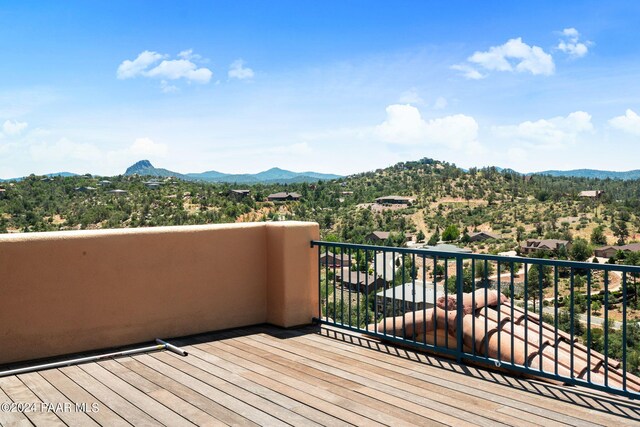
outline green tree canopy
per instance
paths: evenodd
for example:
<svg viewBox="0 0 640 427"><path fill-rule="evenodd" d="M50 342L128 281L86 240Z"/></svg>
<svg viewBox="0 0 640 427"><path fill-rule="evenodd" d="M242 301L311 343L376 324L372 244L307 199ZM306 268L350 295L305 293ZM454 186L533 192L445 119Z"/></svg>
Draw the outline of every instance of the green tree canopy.
<svg viewBox="0 0 640 427"><path fill-rule="evenodd" d="M590 245L586 240L581 238L577 238L573 243L570 251L570 255L573 260L578 261L585 261L593 254L593 249Z"/></svg>
<svg viewBox="0 0 640 427"><path fill-rule="evenodd" d="M442 235L442 239L445 241L452 241L457 240L460 236L460 231L458 227L454 224L449 224L445 230Z"/></svg>
<svg viewBox="0 0 640 427"><path fill-rule="evenodd" d="M593 230L590 236L590 240L591 244L596 245L606 245L607 241L606 237L604 233L604 227L602 226L598 226L593 229Z"/></svg>

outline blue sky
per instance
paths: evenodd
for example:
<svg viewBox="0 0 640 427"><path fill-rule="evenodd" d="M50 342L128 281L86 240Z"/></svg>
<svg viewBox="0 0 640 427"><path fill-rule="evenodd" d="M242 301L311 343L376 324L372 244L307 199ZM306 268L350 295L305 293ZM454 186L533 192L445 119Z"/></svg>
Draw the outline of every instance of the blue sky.
<svg viewBox="0 0 640 427"><path fill-rule="evenodd" d="M344 1L94 2L90 1L0 3L0 178L58 171L114 175L141 158L182 173L215 170L232 173L255 172L276 166L297 171L309 170L349 174L428 156L465 167L495 165L526 172L553 169L592 168L619 170L639 169L640 111L640 2L504 2Z"/></svg>

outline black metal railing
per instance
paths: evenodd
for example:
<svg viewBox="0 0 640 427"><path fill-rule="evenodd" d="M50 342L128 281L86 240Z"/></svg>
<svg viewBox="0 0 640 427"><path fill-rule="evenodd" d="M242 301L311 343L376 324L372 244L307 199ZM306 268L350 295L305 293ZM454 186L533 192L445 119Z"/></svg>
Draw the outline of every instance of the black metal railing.
<svg viewBox="0 0 640 427"><path fill-rule="evenodd" d="M416 346L463 360L485 363L512 370L594 388L634 398L640 398L640 322L634 315L640 312L639 292L640 267L612 264L604 264L391 247L312 241L312 246L317 247L319 268L319 304L317 321L407 345Z"/></svg>

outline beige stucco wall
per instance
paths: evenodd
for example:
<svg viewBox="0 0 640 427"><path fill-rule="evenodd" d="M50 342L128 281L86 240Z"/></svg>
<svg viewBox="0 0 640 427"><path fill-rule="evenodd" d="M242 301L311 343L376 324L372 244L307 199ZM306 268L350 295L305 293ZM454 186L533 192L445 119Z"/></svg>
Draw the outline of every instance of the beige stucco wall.
<svg viewBox="0 0 640 427"><path fill-rule="evenodd" d="M317 309L317 262L308 242L319 237L316 223L282 222L151 228L0 235L0 364L110 347L267 322L287 327L310 322Z"/></svg>

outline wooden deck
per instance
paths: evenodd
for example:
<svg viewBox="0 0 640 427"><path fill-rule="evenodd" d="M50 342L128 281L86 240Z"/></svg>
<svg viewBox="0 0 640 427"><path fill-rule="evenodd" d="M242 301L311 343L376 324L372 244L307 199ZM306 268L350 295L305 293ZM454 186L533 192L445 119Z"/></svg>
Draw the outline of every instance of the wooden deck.
<svg viewBox="0 0 640 427"><path fill-rule="evenodd" d="M171 341L189 352L187 358L165 351L0 378L0 402L45 403L59 407L45 406L34 412L0 412L0 425L76 425L80 426L159 425L175 426L190 425L367 425L411 426L420 425L545 425L639 425L640 403L580 388L558 386L466 366L326 328L283 330L265 325ZM75 403L97 404L97 411L75 411Z"/></svg>

